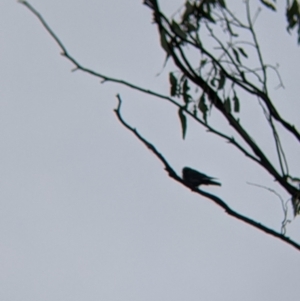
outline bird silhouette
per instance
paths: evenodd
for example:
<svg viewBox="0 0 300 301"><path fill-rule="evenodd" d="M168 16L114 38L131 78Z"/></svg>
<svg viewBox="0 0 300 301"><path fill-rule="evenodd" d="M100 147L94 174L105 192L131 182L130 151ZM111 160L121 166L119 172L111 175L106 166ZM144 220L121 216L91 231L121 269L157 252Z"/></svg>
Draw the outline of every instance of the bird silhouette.
<svg viewBox="0 0 300 301"><path fill-rule="evenodd" d="M185 182L190 186L194 187L198 187L200 185L216 185L220 186L222 185L218 182L214 181L215 178L208 176L193 169L188 167L184 167L182 171L182 177Z"/></svg>

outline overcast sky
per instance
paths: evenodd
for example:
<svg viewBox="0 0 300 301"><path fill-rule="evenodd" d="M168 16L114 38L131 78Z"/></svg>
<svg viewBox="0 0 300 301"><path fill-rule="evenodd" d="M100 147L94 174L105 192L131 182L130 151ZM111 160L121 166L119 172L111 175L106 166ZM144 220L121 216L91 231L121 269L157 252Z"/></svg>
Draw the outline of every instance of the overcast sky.
<svg viewBox="0 0 300 301"><path fill-rule="evenodd" d="M268 191L250 186L247 181L275 188L286 198L271 177L225 142L207 133L193 122L189 120L186 141L182 140L177 110L170 104L111 83L100 84L100 80L79 71L71 72L73 65L60 55L60 50L35 17L23 5L11 0L2 0L0 6L0 167L0 300L76 301L109 300L151 301L155 300L264 301L299 300L300 252L288 245L230 217L208 200L194 194L168 177L162 165L147 148L119 123L113 111L117 104L115 95L119 92L123 100L123 117L157 148L179 174L183 166L190 166L220 179L222 187L208 187L207 190L219 196L240 212L246 214L279 231L283 216L279 199ZM168 72L175 69L170 63L161 74L165 56L160 47L156 28L152 23L151 11L139 1L45 0L31 0L31 4L42 14L73 56L83 65L109 76L120 78L168 95ZM285 31L286 24L283 15L265 11L258 20L259 34L268 63L279 64L286 90L271 89L272 96L286 117L299 127L299 48L296 44L296 35L290 36ZM286 150L289 155L291 172L299 178L300 161L293 139L286 138ZM288 228L288 235L300 243L300 216ZM249 115L244 118L255 133L260 132L260 117ZM160 4L171 13L181 5L181 0L163 0ZM269 145L262 131L258 139L268 151ZM275 75L270 83L276 87Z"/></svg>

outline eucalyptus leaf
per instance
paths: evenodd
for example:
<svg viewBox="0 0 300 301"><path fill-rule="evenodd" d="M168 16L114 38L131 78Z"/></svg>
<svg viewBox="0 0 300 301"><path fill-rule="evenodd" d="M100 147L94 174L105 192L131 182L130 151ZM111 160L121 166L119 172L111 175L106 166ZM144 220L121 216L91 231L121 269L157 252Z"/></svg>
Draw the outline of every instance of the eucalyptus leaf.
<svg viewBox="0 0 300 301"><path fill-rule="evenodd" d="M235 93L234 94L233 100L234 104L234 112L239 113L240 111L240 104L239 99Z"/></svg>
<svg viewBox="0 0 300 301"><path fill-rule="evenodd" d="M294 0L292 4L287 10L286 14L288 23L289 24L287 29L289 30L294 28L294 27L297 23L297 19L298 21L300 17L299 6L299 5L297 1L298 0Z"/></svg>
<svg viewBox="0 0 300 301"><path fill-rule="evenodd" d="M169 45L166 37L166 33L165 30L161 30L160 36L160 40L162 48L164 49L168 56L169 55L170 55L171 52L170 51Z"/></svg>
<svg viewBox="0 0 300 301"><path fill-rule="evenodd" d="M226 112L231 113L231 104L230 99L231 98L227 97L224 102L224 105Z"/></svg>
<svg viewBox="0 0 300 301"><path fill-rule="evenodd" d="M238 48L239 52L246 58L248 58L248 56L246 52L245 52L243 48L239 47Z"/></svg>
<svg viewBox="0 0 300 301"><path fill-rule="evenodd" d="M187 126L187 120L185 115L184 114L183 108L181 107L178 112L179 117L180 119L182 131L182 135L183 139L185 139Z"/></svg>
<svg viewBox="0 0 300 301"><path fill-rule="evenodd" d="M194 8L188 0L185 4L185 10L183 14L182 20L184 21L188 20L189 17L192 12L193 14Z"/></svg>
<svg viewBox="0 0 300 301"><path fill-rule="evenodd" d="M172 96L176 96L178 95L177 90L178 92L178 84L177 79L171 71L169 74L169 81L171 85L170 90L170 95Z"/></svg>
<svg viewBox="0 0 300 301"><path fill-rule="evenodd" d="M236 60L240 65L241 63L241 61L240 60L238 51L236 49L232 48L232 50L234 54Z"/></svg>
<svg viewBox="0 0 300 301"><path fill-rule="evenodd" d="M276 6L272 3L269 1L264 0L260 0L261 2L262 3L267 7L274 11L276 11Z"/></svg>
<svg viewBox="0 0 300 301"><path fill-rule="evenodd" d="M199 101L198 107L201 112L202 112L203 120L204 120L206 124L207 122L207 117L208 107L206 103L206 101L205 94L203 93L200 98Z"/></svg>
<svg viewBox="0 0 300 301"><path fill-rule="evenodd" d="M171 26L173 30L176 34L177 35L181 38L184 39L186 39L186 34L174 20L172 20L172 22Z"/></svg>
<svg viewBox="0 0 300 301"><path fill-rule="evenodd" d="M220 90L224 87L226 78L225 75L221 69L219 74L220 76L218 88L218 90Z"/></svg>

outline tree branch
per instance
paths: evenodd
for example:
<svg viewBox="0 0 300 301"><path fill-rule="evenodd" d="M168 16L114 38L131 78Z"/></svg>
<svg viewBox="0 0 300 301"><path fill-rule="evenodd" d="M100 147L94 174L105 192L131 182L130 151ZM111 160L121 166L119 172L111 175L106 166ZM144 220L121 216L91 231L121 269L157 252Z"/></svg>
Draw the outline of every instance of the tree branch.
<svg viewBox="0 0 300 301"><path fill-rule="evenodd" d="M286 181L285 175L280 175L279 173L269 160L268 158L248 133L230 112L228 112L217 92L207 83L205 79L200 76L196 75L190 71L190 65L185 66L187 61L181 48L181 43L176 41L176 39L169 34L172 39L169 41L166 40L168 53L172 58L175 64L184 75L192 82L202 89L206 94L210 100L212 105L214 105L221 113L233 128L247 144L252 150L257 157L259 157L259 164L275 178L287 192L293 196L299 196L299 190ZM157 0L151 0L146 3L150 8L149 3L151 1L151 8L153 11L155 23L157 24L160 35L162 35L167 32L163 24L166 18L160 11ZM276 119L276 114L278 114L267 95L258 89L254 94L261 98L267 106L272 116ZM178 49L183 61L183 63L176 53L175 49Z"/></svg>
<svg viewBox="0 0 300 301"><path fill-rule="evenodd" d="M122 101L120 96L118 93L117 97L118 101L118 107L114 110L118 119L125 128L126 128L136 136L138 140L140 140L163 164L170 177L184 186L190 189L194 192L209 199L224 210L229 215L251 226L285 242L286 243L294 247L300 252L300 246L297 242L292 240L288 237L252 219L237 212L228 206L223 200L218 197L214 195L194 187L190 187L180 176L178 176L174 170L162 154L156 149L154 145L149 142L134 128L129 125L123 118L121 112L121 107Z"/></svg>
<svg viewBox="0 0 300 301"><path fill-rule="evenodd" d="M258 158L251 154L232 138L216 130L204 122L181 105L171 98L153 91L137 86L126 81L106 76L84 67L77 62L68 52L66 48L57 36L51 29L40 14L26 1L19 1L23 4L37 17L47 31L62 50L62 55L74 64L77 69L102 79L102 82L112 82L124 85L135 90L167 100L193 118L208 130L228 141L240 150L247 156L257 163L265 167L280 183L284 187L294 196L298 197L299 191L294 187L288 184L277 172L248 134L244 131L237 120L229 113L225 110L222 102L215 91L199 76L195 77L195 73L190 74L189 79L202 88L209 97L212 103L220 110L230 123L245 140ZM287 237L255 221L232 210L224 201L217 197L199 189L189 187L175 172L165 159L155 148L155 147L146 140L134 129L129 126L122 118L120 112L121 100L118 95L119 105L115 111L121 123L128 129L134 133L136 137L146 145L163 163L170 177L199 194L208 198L224 209L228 214L269 234L282 240L300 250L300 245ZM173 58L176 64L181 70L185 70L180 61L171 48ZM156 12L156 0L146 0L147 3L155 13ZM181 54L184 61L188 62L185 57L183 50ZM192 67L188 64L190 71ZM175 45L180 48L180 45ZM272 116L276 119L276 116Z"/></svg>

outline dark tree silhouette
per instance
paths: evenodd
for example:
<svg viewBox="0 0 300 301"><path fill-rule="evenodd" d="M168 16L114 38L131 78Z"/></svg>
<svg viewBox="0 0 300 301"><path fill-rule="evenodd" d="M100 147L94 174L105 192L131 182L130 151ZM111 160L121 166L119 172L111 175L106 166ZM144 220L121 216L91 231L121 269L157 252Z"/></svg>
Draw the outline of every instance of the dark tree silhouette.
<svg viewBox="0 0 300 301"><path fill-rule="evenodd" d="M166 100L177 107L184 139L187 131L188 120L192 118L201 126L211 133L228 142L250 160L268 173L291 197L287 200L282 200L284 212L284 217L281 233L269 228L254 220L237 212L228 206L226 202L219 197L202 190L198 185L220 185L220 183L205 175L190 168L184 168L182 177L177 174L162 154L136 130L129 125L123 118L121 114L121 96L117 96L119 104L115 111L120 123L133 133L163 164L170 177L193 191L209 199L221 207L230 215L293 246L300 251L300 244L286 236L285 228L288 221L286 201L291 201L295 217L300 213L300 182L299 175L289 174L289 160L284 151L284 146L281 139L283 134L291 136L296 142L300 143L300 134L298 130L276 107L270 96L268 81L268 72L275 72L278 77L279 87L283 86L277 67L265 63L264 58L254 27L259 11L251 12L250 0L245 0L245 19L241 18L232 12L224 0L187 0L181 9L170 18L161 11L157 0L145 0L144 4L152 11L153 23L157 26L161 46L166 55L166 63L171 60L178 69L169 74L170 90L170 96L160 94L119 79L113 78L84 67L73 57L69 53L64 45L39 13L27 1L21 1L31 12L37 16L45 28L62 50L62 55L72 62L77 69L100 78L105 82L114 82L153 96ZM253 98L264 114L270 135L266 139L275 146L277 157L277 162L271 159L270 154L266 153L256 141L256 137L250 134L249 129L243 125L241 112L243 94ZM293 2L287 1L286 17L288 32L298 27L298 40L300 44L300 16L298 2L294 0ZM210 114L213 110L217 111L233 131L234 135L227 134L226 130L213 125L210 119ZM259 1L270 10L276 10L275 1ZM199 63L192 63L196 56Z"/></svg>

